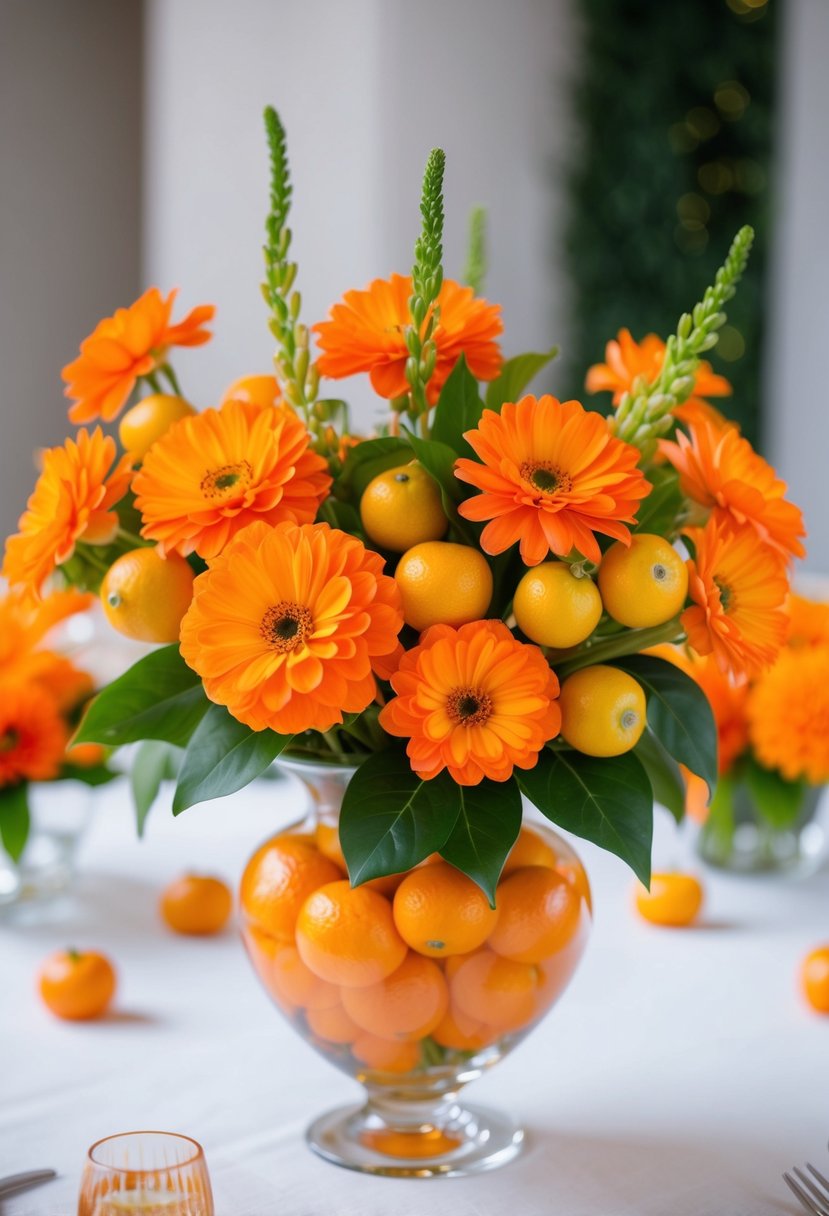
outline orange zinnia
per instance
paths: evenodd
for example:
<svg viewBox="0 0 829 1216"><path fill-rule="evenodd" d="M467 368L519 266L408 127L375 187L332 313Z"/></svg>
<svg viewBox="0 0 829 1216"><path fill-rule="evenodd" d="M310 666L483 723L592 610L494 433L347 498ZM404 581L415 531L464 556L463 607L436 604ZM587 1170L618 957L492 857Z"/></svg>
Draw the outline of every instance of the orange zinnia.
<svg viewBox="0 0 829 1216"><path fill-rule="evenodd" d="M360 712L372 702L377 692L373 661L394 653L403 621L397 584L383 572L383 559L353 537L322 523L298 526L287 522L271 527L258 521L239 533L195 583L194 599L181 624L181 652L187 663L202 676L207 696L254 730L270 729L289 735L311 729L324 731L342 722L344 713Z"/></svg>
<svg viewBox="0 0 829 1216"><path fill-rule="evenodd" d="M789 781L805 780L815 786L829 781L829 646L823 645L809 649L785 650L774 665L752 688L748 708L751 739L757 759L766 767L776 769Z"/></svg>
<svg viewBox="0 0 829 1216"><path fill-rule="evenodd" d="M0 686L0 788L26 780L47 780L57 776L63 761L69 734L68 729L53 699L41 687L13 684Z"/></svg>
<svg viewBox="0 0 829 1216"><path fill-rule="evenodd" d="M465 518L478 521L491 520L481 533L481 546L489 554L498 554L520 540L521 559L529 566L542 562L550 552L566 557L575 547L584 557L599 563L601 554L594 532L601 533L629 543L631 531L624 525L634 521L638 504L652 489L637 466L639 450L609 434L605 419L574 401L560 402L547 394L538 399L528 395L516 404L506 403L499 414L485 409L478 428L464 435L483 463L464 458L456 461L455 476L481 490L481 494L462 503L458 510Z"/></svg>
<svg viewBox="0 0 829 1216"><path fill-rule="evenodd" d="M543 745L560 732L559 683L538 647L519 642L501 621L473 621L456 629L446 625L434 625L423 634L419 645L406 653L390 682L397 694L380 712L380 724L391 735L410 738L406 749L414 772L428 781L445 769L459 785L476 785L485 777L498 781L508 780L515 768L534 768Z"/></svg>
<svg viewBox="0 0 829 1216"><path fill-rule="evenodd" d="M311 523L332 482L324 459L309 449L309 433L294 412L286 407L265 406L231 399L220 407L178 420L150 449L134 482L136 505L144 520L142 535L157 542L162 554L175 550L184 556L194 551L207 560L218 554L235 534L252 521Z"/></svg>
<svg viewBox="0 0 829 1216"><path fill-rule="evenodd" d="M47 450L43 456L42 471L18 525L21 531L7 540L2 573L10 584L38 593L49 574L72 556L76 542L107 544L114 538L119 526L118 514L112 509L128 490L132 467L131 458L126 455L116 462L116 442L98 427L91 434L82 428L75 439L67 439L64 445Z"/></svg>
<svg viewBox="0 0 829 1216"><path fill-rule="evenodd" d="M749 525L729 526L712 517L704 529L688 530L696 548L695 558L689 561L689 596L693 603L682 613L681 620L691 646L699 655L713 655L721 669L737 676L756 674L771 665L785 641L787 626L785 604L788 588L785 561L776 550L758 542L756 533Z"/></svg>
<svg viewBox="0 0 829 1216"><path fill-rule="evenodd" d="M346 291L342 302L333 306L329 319L313 326L321 352L317 365L321 376L337 379L368 371L371 385L380 397L391 399L410 392L404 369L409 355L403 331L411 324L408 302L413 290L411 277L393 274L389 280L374 280L365 291ZM495 340L503 330L499 307L475 297L472 288L444 279L437 301L439 317L432 336L437 349L437 362L427 389L428 401L434 404L445 381L461 354L465 355L471 374L480 380L492 380L499 374L502 364L501 348Z"/></svg>
<svg viewBox="0 0 829 1216"><path fill-rule="evenodd" d="M62 710L70 710L92 692L93 682L89 674L77 668L67 657L51 650L38 648L45 635L66 616L85 610L94 601L94 597L73 591L55 591L41 601L35 601L29 596L19 592L0 598L0 683L35 683L48 692Z"/></svg>
<svg viewBox="0 0 829 1216"><path fill-rule="evenodd" d="M175 290L164 300L157 288L151 288L129 307L116 310L115 314L100 321L91 335L80 344L80 357L63 368L62 377L67 384L65 395L75 402L69 409L69 419L76 424L100 418L108 422L116 417L128 400L139 378L151 374L166 361L168 349L172 346L193 347L209 341L212 335L203 325L215 315L214 305L197 306L178 324L170 325Z"/></svg>
<svg viewBox="0 0 829 1216"><path fill-rule="evenodd" d="M720 429L707 422L702 421L690 427L690 438L678 432L676 442L661 440L659 450L679 472L681 489L690 498L713 511L714 518L739 525L750 524L760 539L787 555L804 556L805 550L799 538L805 536L802 514L799 508L785 499L786 483L776 477L775 471L734 428Z"/></svg>

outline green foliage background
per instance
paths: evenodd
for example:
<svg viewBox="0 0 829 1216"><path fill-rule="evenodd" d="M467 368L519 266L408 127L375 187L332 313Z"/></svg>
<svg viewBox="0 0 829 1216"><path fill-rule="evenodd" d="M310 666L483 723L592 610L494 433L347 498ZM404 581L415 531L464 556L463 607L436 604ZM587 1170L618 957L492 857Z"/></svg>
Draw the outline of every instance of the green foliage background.
<svg viewBox="0 0 829 1216"><path fill-rule="evenodd" d="M570 394L584 400L584 369L603 358L605 342L625 325L637 340L652 331L665 337L711 282L735 232L745 223L755 227L756 240L746 276L729 309L729 322L711 359L715 369L734 383L734 396L726 408L754 443L762 440L760 393L764 291L771 216L771 165L776 45L779 23L771 0L577 0L583 35L575 98L575 142L565 254L572 286L572 323L566 376ZM604 407L608 394L587 400Z"/></svg>

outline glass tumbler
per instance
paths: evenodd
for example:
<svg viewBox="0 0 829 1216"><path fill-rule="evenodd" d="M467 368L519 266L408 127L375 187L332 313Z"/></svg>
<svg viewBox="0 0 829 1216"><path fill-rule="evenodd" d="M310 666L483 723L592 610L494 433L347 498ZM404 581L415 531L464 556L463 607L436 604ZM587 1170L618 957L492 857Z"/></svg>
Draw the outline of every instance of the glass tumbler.
<svg viewBox="0 0 829 1216"><path fill-rule="evenodd" d="M79 1197L78 1216L214 1216L212 1193L203 1150L197 1142L183 1135L145 1131L118 1134L98 1141L89 1150L83 1173Z"/></svg>

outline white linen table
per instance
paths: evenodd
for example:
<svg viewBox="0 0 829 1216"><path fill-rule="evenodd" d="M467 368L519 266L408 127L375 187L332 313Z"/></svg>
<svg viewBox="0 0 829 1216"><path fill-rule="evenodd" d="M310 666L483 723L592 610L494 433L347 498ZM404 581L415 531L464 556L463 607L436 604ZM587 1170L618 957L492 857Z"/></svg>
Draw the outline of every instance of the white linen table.
<svg viewBox="0 0 829 1216"><path fill-rule="evenodd" d="M234 932L210 940L178 937L165 930L155 911L160 888L185 869L222 874L234 884L256 843L297 816L303 795L292 783L261 782L229 799L193 808L174 821L165 805L155 807L143 842L135 839L126 789L119 783L98 792L99 811L83 848L78 889L62 921L0 930L0 1174L54 1166L60 1179L5 1202L2 1216L71 1216L86 1148L96 1139L120 1131L148 1128L189 1133L205 1146L219 1216L423 1216L720 1216L768 1216L799 1211L780 1178L782 1169L807 1158L825 1168L829 1118L829 1020L809 1013L796 990L796 971L804 952L829 938L829 871L805 881L749 880L708 873L705 920L697 929L674 931L646 926L631 909L631 877L621 862L576 841L593 881L596 925L583 965L561 1003L517 1051L470 1090L471 1098L513 1110L528 1129L529 1147L515 1164L467 1180L401 1181L364 1177L320 1161L303 1144L304 1127L324 1109L359 1098L359 1088L299 1040L261 991ZM62 1024L42 1007L34 991L35 970L46 953L66 945L105 950L116 960L121 980L114 1012L100 1023ZM660 812L656 865L690 861L664 814Z"/></svg>

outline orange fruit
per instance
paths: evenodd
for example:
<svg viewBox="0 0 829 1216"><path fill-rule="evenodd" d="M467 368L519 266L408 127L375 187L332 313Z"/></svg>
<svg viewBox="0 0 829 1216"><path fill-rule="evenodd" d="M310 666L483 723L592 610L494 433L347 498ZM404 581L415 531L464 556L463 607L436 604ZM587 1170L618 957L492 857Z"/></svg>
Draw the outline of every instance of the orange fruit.
<svg viewBox="0 0 829 1216"><path fill-rule="evenodd" d="M106 956L98 952L69 949L52 954L41 967L38 978L39 991L44 1002L53 1014L66 1020L87 1020L100 1017L110 1004L116 988L116 976L114 968Z"/></svg>
<svg viewBox="0 0 829 1216"><path fill-rule="evenodd" d="M811 951L804 959L801 970L801 981L804 994L811 1007L817 1012L824 1014L829 1014L829 944Z"/></svg>
<svg viewBox="0 0 829 1216"><path fill-rule="evenodd" d="M313 972L327 981L348 988L377 984L400 966L407 953L407 947L395 928L391 905L382 895L364 886L352 888L348 880L330 881L310 894L303 904L296 922L296 944L302 959Z"/></svg>
<svg viewBox="0 0 829 1216"><path fill-rule="evenodd" d="M500 911L498 922L487 943L496 953L517 962L537 964L565 947L578 931L581 915L581 896L565 877L548 867L534 865L517 870L498 885L496 895L497 904Z"/></svg>
<svg viewBox="0 0 829 1216"><path fill-rule="evenodd" d="M490 1044L498 1037L498 1032L483 1022L467 1017L459 1010L450 1007L441 1022L431 1031L431 1037L440 1045L450 1049L464 1051L477 1051Z"/></svg>
<svg viewBox="0 0 829 1216"><path fill-rule="evenodd" d="M164 889L160 902L160 913L167 925L175 932L185 935L211 935L219 933L224 927L233 910L233 900L230 888L221 880L214 877L189 874L175 880Z"/></svg>
<svg viewBox="0 0 829 1216"><path fill-rule="evenodd" d="M311 1030L315 1036L326 1042L336 1044L350 1044L362 1033L359 1026L350 1018L341 1003L332 1007L323 1009L309 1008L306 1012L306 1019Z"/></svg>
<svg viewBox="0 0 829 1216"><path fill-rule="evenodd" d="M310 839L286 833L269 839L254 853L243 873L240 889L240 906L246 918L276 939L289 942L293 939L298 914L307 897L323 885L341 879L341 872L335 864L317 850Z"/></svg>
<svg viewBox="0 0 829 1216"><path fill-rule="evenodd" d="M646 727L646 699L641 686L626 672L606 665L595 665L578 670L564 680L559 699L562 721L561 734L570 746L591 756L608 757L623 754L635 746Z"/></svg>
<svg viewBox="0 0 829 1216"><path fill-rule="evenodd" d="M561 561L544 562L528 570L521 579L514 594L513 609L518 627L533 641L543 646L565 648L577 645L586 639L594 630L602 614L602 600L598 590L591 578L583 574L577 575L569 564Z"/></svg>
<svg viewBox="0 0 829 1216"><path fill-rule="evenodd" d="M284 947L284 942L277 940L254 925L243 923L241 927L242 938L252 964L261 982L276 997L271 980L274 959L278 951Z"/></svg>
<svg viewBox="0 0 829 1216"><path fill-rule="evenodd" d="M196 410L183 397L166 394L153 394L143 398L123 415L119 424L119 438L123 447L136 462L142 460L151 446L166 433L173 424L183 418L195 414Z"/></svg>
<svg viewBox="0 0 829 1216"><path fill-rule="evenodd" d="M479 551L468 546L439 541L431 541L415 545L404 553L397 566L395 577L402 596L404 620L418 632L440 622L454 627L485 617L492 597L493 585L492 573L484 557Z"/></svg>
<svg viewBox="0 0 829 1216"><path fill-rule="evenodd" d="M679 613L685 603L688 587L687 565L666 539L658 535L640 533L633 535L629 547L619 541L615 542L603 557L598 573L599 588L605 609L614 620L630 628L650 627L666 622Z"/></svg>
<svg viewBox="0 0 829 1216"><path fill-rule="evenodd" d="M187 561L175 552L163 558L155 547L143 547L129 551L118 558L106 573L101 584L100 595L106 617L112 626L127 637L152 643L170 643L178 641L181 621L191 603L195 573Z"/></svg>
<svg viewBox="0 0 829 1216"><path fill-rule="evenodd" d="M482 949L463 960L449 981L452 1007L469 1018L483 1021L503 1032L519 1029L537 1017L539 990L542 976L538 967L502 957L488 949Z"/></svg>
<svg viewBox="0 0 829 1216"><path fill-rule="evenodd" d="M400 935L409 946L420 954L435 958L467 953L475 949L485 941L492 931L498 918L498 912L491 908L482 890L467 876L443 860L409 873L398 886L393 903L394 921Z"/></svg>
<svg viewBox="0 0 829 1216"><path fill-rule="evenodd" d="M554 868L573 886L584 900L588 910L592 914L592 893L586 871L579 861L574 858L570 860L563 859L557 862Z"/></svg>
<svg viewBox="0 0 829 1216"><path fill-rule="evenodd" d="M378 1036L391 1039L418 1040L429 1034L445 1015L449 1002L448 989L443 975L436 963L410 951L400 966L391 974L377 984L365 987L342 989L342 1003L347 1013L362 1029Z"/></svg>
<svg viewBox="0 0 829 1216"><path fill-rule="evenodd" d="M391 1041L366 1032L359 1035L352 1043L351 1051L355 1058L374 1070L398 1073L405 1073L414 1070L420 1062L420 1047L415 1041Z"/></svg>
<svg viewBox="0 0 829 1216"><path fill-rule="evenodd" d="M283 945L275 953L271 964L269 989L275 990L281 1000L304 1009L327 1009L341 1004L339 989L316 976L303 962L296 947L292 945Z"/></svg>
<svg viewBox="0 0 829 1216"><path fill-rule="evenodd" d="M703 902L703 888L698 879L691 874L676 872L652 874L650 891L641 884L637 885L635 899L637 910L644 919L654 924L672 927L681 927L689 925L696 919Z"/></svg>
<svg viewBox="0 0 829 1216"><path fill-rule="evenodd" d="M414 461L408 464L387 470L374 478L367 486L360 501L360 515L366 535L373 544L395 553L402 553L419 543L439 540L447 531L448 519L443 509L440 489L435 481L421 465Z"/></svg>
<svg viewBox="0 0 829 1216"><path fill-rule="evenodd" d="M254 375L239 378L230 385L223 395L221 404L231 400L240 400L263 406L276 405L281 399L281 394L278 383L275 377L271 375Z"/></svg>
<svg viewBox="0 0 829 1216"><path fill-rule="evenodd" d="M546 842L539 833L527 827L522 827L516 842L506 859L501 877L505 877L519 868L531 865L547 866L554 869L558 864L559 860L552 846Z"/></svg>

